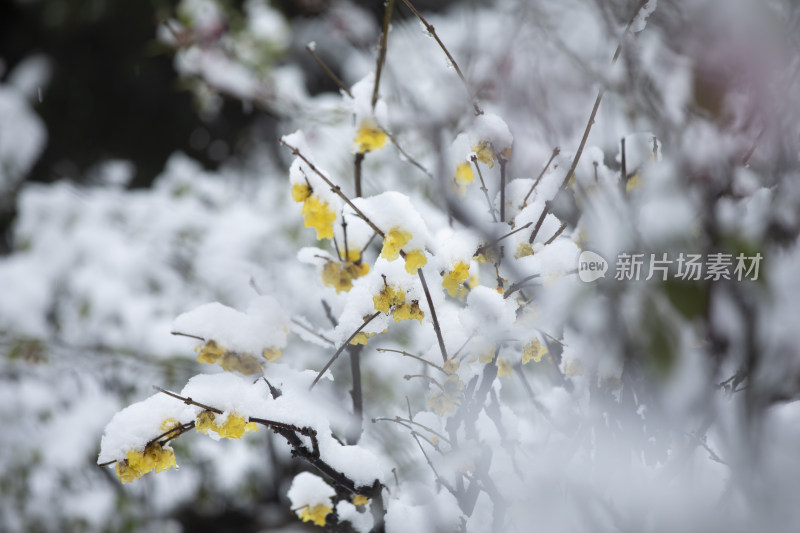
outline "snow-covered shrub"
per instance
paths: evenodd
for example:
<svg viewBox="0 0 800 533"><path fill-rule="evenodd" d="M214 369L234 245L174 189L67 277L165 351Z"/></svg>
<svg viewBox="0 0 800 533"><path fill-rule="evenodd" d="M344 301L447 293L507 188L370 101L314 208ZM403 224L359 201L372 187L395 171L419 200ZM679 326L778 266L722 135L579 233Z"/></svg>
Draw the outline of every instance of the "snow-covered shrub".
<svg viewBox="0 0 800 533"><path fill-rule="evenodd" d="M48 293L23 284L13 287L41 306L41 315L66 321L57 331L75 342L89 334L107 344L147 342L147 351L187 364L149 393L136 386L105 428L98 460L129 495L148 482L166 499L154 511L165 517L174 500L192 501L196 450L219 457L219 481L234 496L251 471L278 475L286 515L335 531L752 531L790 531L799 518L793 500L800 472L796 457L800 366L796 328L800 229L798 167L796 104L779 111L774 102L796 102L795 59L781 54L787 35L769 31L790 4L758 8L708 2L497 2L490 8L458 8L444 15L400 21L410 4L396 3L392 30L378 52L352 49L340 95L304 96L282 119L287 172L241 204L229 199L214 178L181 160L145 198L163 200L167 231L129 259L109 266L129 284L79 283L64 270L83 263L53 264L48 279L62 275L67 293L87 294L86 318L45 312ZM129 315L143 289L173 290L158 314L160 337L135 327L155 322ZM304 469L298 473L261 459L248 446L267 433L271 448ZM757 48L743 49L727 28L761 39ZM31 338L47 338L47 322L31 322ZM83 331L98 311L120 314ZM98 216L90 228L111 232L110 217ZM193 349L204 370L188 365ZM254 93L227 92L248 102Z"/></svg>

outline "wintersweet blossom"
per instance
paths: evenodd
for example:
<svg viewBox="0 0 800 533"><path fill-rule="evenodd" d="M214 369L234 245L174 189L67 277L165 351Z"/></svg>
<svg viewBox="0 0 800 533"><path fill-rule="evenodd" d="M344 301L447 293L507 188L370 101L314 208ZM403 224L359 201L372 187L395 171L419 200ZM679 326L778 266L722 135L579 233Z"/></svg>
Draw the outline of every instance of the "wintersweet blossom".
<svg viewBox="0 0 800 533"><path fill-rule="evenodd" d="M322 270L322 277L323 283L327 286L335 288L337 293L349 291L353 285L353 280L368 274L370 269L368 264L364 263L359 264L349 261L345 262L329 261L324 266Z"/></svg>
<svg viewBox="0 0 800 533"><path fill-rule="evenodd" d="M548 349L537 339L535 339L524 346L521 363L524 365L532 360L537 363L541 361L544 355L548 353Z"/></svg>
<svg viewBox="0 0 800 533"><path fill-rule="evenodd" d="M455 181L460 185L467 185L475 181L475 177L472 168L471 164L468 162L464 162L457 165L455 175Z"/></svg>
<svg viewBox="0 0 800 533"><path fill-rule="evenodd" d="M199 346L195 349L198 353L198 362L212 364L217 363L225 370L231 372L238 372L247 375L252 375L262 372L261 362L254 356L250 354L230 351L223 347L213 340L209 340L204 344ZM279 347L269 347L263 350L262 355L267 361L272 362L281 357L282 353Z"/></svg>
<svg viewBox="0 0 800 533"><path fill-rule="evenodd" d="M230 413L222 424L217 424L215 421L216 416L213 412L207 411L203 411L197 418L195 422L195 427L197 431L206 434L211 431L217 434L221 437L231 439L235 438L239 439L246 433L258 430L256 423L251 422L246 422L244 417Z"/></svg>
<svg viewBox="0 0 800 533"><path fill-rule="evenodd" d="M305 183L297 183L292 186L291 193L292 197L294 201L299 203L303 202L310 196L312 192L310 186Z"/></svg>
<svg viewBox="0 0 800 533"><path fill-rule="evenodd" d="M499 359L497 363L498 368L497 375L498 377L502 378L506 377L511 376L512 372L512 368L510 363L504 359Z"/></svg>
<svg viewBox="0 0 800 533"><path fill-rule="evenodd" d="M323 527L326 525L326 516L332 512L332 508L322 504L317 504L312 507L306 506L301 509L297 512L299 518L305 522L311 522L318 526Z"/></svg>
<svg viewBox="0 0 800 533"><path fill-rule="evenodd" d="M333 238L333 223L336 219L336 214L327 202L312 194L305 199L301 212L304 216L304 226L316 229L318 239Z"/></svg>
<svg viewBox="0 0 800 533"><path fill-rule="evenodd" d="M394 227L385 236L381 253L381 257L390 261L397 259L403 247L410 241L412 237L411 233L402 230L398 227Z"/></svg>
<svg viewBox="0 0 800 533"><path fill-rule="evenodd" d="M374 306L376 311L388 313L393 306L400 305L405 303L405 292L392 286L384 286L384 287L379 294L373 297Z"/></svg>
<svg viewBox="0 0 800 533"><path fill-rule="evenodd" d="M452 297L456 297L463 287L464 282L469 278L469 264L460 260L454 265L452 269L448 271L444 274L442 284L443 288L447 290L448 294Z"/></svg>
<svg viewBox="0 0 800 533"><path fill-rule="evenodd" d="M471 148L475 156L478 161L488 165L490 169L493 167L496 160L495 154L490 143L486 141L482 141Z"/></svg>
<svg viewBox="0 0 800 533"><path fill-rule="evenodd" d="M514 255L515 259L519 259L528 256L533 255L534 252L532 247L528 242L523 242L518 245Z"/></svg>
<svg viewBox="0 0 800 533"><path fill-rule="evenodd" d="M353 496L352 500L352 504L356 506L366 505L370 500L369 498L360 494L357 494Z"/></svg>
<svg viewBox="0 0 800 533"><path fill-rule="evenodd" d="M442 416L451 413L455 411L456 406L460 404L460 397L464 387L464 383L459 379L457 375L453 374L448 376L442 385L442 388L433 392L427 402L427 407L430 407L437 415Z"/></svg>
<svg viewBox="0 0 800 533"><path fill-rule="evenodd" d="M123 484L137 480L144 474L155 470L158 473L177 466L173 449L170 446L164 447L158 442L151 442L143 451L133 450L129 450L126 454L124 460L117 462L116 469L116 473L120 480Z"/></svg>
<svg viewBox="0 0 800 533"><path fill-rule="evenodd" d="M427 258L422 250L412 250L406 254L405 261L405 267L406 271L410 274L415 275L420 268L427 264Z"/></svg>
<svg viewBox="0 0 800 533"><path fill-rule="evenodd" d="M359 153L364 153L380 149L386 144L388 136L382 129L378 127L374 120L370 117L365 117L361 122L358 129L355 140L356 148Z"/></svg>
<svg viewBox="0 0 800 533"><path fill-rule="evenodd" d="M366 345L369 338L373 337L375 333L358 332L353 338L350 342L351 345Z"/></svg>
<svg viewBox="0 0 800 533"><path fill-rule="evenodd" d="M414 319L418 320L421 323L424 316L424 312L419 307L418 301L414 300L414 301L396 306L392 313L393 318L397 322Z"/></svg>

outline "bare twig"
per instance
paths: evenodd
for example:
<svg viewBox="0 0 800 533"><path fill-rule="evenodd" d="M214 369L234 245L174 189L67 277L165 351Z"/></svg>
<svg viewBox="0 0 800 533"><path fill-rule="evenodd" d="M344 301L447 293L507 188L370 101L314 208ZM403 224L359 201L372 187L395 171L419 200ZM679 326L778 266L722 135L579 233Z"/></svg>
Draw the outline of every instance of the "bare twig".
<svg viewBox="0 0 800 533"><path fill-rule="evenodd" d="M555 158L560 152L560 147L555 147L549 159L537 177L537 178L524 198L522 203L522 207L527 206L527 201L530 196L538 185L552 162Z"/></svg>
<svg viewBox="0 0 800 533"><path fill-rule="evenodd" d="M378 100L380 80L387 50L388 33L394 4L394 0L387 0L385 9L379 48L379 52L377 60L376 71L372 97L371 104L372 109L374 110Z"/></svg>
<svg viewBox="0 0 800 533"><path fill-rule="evenodd" d="M291 321L294 325L313 335L323 341L331 345L336 344L332 340L317 332L313 330L308 326L296 318L292 318Z"/></svg>
<svg viewBox="0 0 800 533"><path fill-rule="evenodd" d="M466 79L454 58L436 33L435 29L413 5L409 0L402 0L406 5L419 19L425 27L426 31L432 36L446 55L450 65L452 65L457 74L461 80L466 90L471 101L476 115L482 115L483 111L478 103L477 99L473 94Z"/></svg>
<svg viewBox="0 0 800 533"><path fill-rule="evenodd" d="M426 299L427 303L431 313L431 317L442 357L444 362L446 362L448 358L446 349L441 330L428 286L424 276L422 268L417 271Z"/></svg>
<svg viewBox="0 0 800 533"><path fill-rule="evenodd" d="M349 89L345 86L341 79L336 76L333 72L322 60L316 53L314 47L309 43L305 47L308 52L311 56L323 70L340 89L351 98L353 98L353 96Z"/></svg>
<svg viewBox="0 0 800 533"><path fill-rule="evenodd" d="M338 349L315 378L309 388L309 390L313 389L316 384L335 361L341 353L364 327L380 314L380 312L376 312L366 319L350 336Z"/></svg>
<svg viewBox="0 0 800 533"><path fill-rule="evenodd" d="M376 351L381 352L389 352L402 354L402 355L413 358L442 372L446 373L444 369L440 366L428 361L423 358L401 350L390 349L382 348L377 348Z"/></svg>
<svg viewBox="0 0 800 533"><path fill-rule="evenodd" d="M544 208L539 218L529 239L529 243L532 244L537 236L543 221L552 208L553 202L558 195L565 189L572 178L588 139L589 134L594 123L601 102L604 95L605 89L601 88L599 90L578 148L567 173L552 201L546 203ZM623 33L623 39L629 30L639 12L648 0L640 0L639 4L633 15L629 21ZM617 61L622 49L622 39L616 49L611 62L612 66Z"/></svg>
<svg viewBox="0 0 800 533"><path fill-rule="evenodd" d="M497 218L495 214L495 210L492 202L489 196L488 190L485 183L480 167L478 164L477 156L474 155L470 158L478 174L481 184L480 188L483 192L485 196L490 213L494 222L497 222Z"/></svg>

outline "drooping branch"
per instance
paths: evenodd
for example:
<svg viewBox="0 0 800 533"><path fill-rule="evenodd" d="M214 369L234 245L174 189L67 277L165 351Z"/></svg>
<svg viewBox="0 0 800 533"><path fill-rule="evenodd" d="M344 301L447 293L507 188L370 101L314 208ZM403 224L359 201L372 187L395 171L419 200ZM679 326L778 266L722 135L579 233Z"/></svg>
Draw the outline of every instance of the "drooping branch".
<svg viewBox="0 0 800 533"><path fill-rule="evenodd" d="M447 57L449 64L453 67L464 86L472 103L476 115L482 115L483 111L480 106L477 99L472 92L466 79L454 58L436 33L434 26L429 23L425 18L414 6L409 0L403 0L406 6L416 15L427 31L435 40Z"/></svg>

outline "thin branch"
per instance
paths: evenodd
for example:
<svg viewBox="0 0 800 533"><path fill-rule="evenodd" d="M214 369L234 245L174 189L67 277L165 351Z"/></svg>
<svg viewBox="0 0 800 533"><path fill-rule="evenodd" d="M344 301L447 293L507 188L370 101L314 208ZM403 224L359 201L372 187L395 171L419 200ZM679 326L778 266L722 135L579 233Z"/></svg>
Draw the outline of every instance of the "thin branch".
<svg viewBox="0 0 800 533"><path fill-rule="evenodd" d="M365 152L357 152L354 157L354 183L355 197L362 197L362 163L365 157Z"/></svg>
<svg viewBox="0 0 800 533"><path fill-rule="evenodd" d="M348 352L350 357L350 361L352 380L352 385L351 396L353 404L353 412L357 425L352 434L348 436L348 444L357 444L363 429L363 405L362 382L360 364L360 357L363 346L348 346Z"/></svg>
<svg viewBox="0 0 800 533"><path fill-rule="evenodd" d="M506 209L505 203L506 189L506 175L507 159L501 157L499 158L500 172L500 221L505 223L506 219L505 215Z"/></svg>
<svg viewBox="0 0 800 533"><path fill-rule="evenodd" d="M380 312L376 312L364 321L350 336L338 349L315 378L309 388L309 390L313 389L316 384L335 361L341 353L364 327L380 314Z"/></svg>
<svg viewBox="0 0 800 533"><path fill-rule="evenodd" d="M431 366L444 373L446 373L442 367L424 359L423 358L409 353L401 350L389 349L381 348L377 348L376 351L381 352L388 352L399 353L405 356L413 358L418 360L425 364Z"/></svg>
<svg viewBox="0 0 800 533"><path fill-rule="evenodd" d="M441 330L428 286L424 276L422 268L419 268L417 272L424 291L427 303L431 313L431 317L434 329L442 356L445 363L448 358L446 349Z"/></svg>
<svg viewBox="0 0 800 533"><path fill-rule="evenodd" d="M537 178L524 198L522 203L522 207L527 206L527 201L530 196L538 185L552 162L555 158L560 152L560 147L555 147L549 159L546 164L537 177Z"/></svg>
<svg viewBox="0 0 800 533"><path fill-rule="evenodd" d="M298 157L316 174L330 187L332 192L336 194L361 218L378 234L385 239L385 233L379 228L356 206L353 203L349 197L341 191L341 187L335 184L326 176L304 155L295 147L287 143L281 138L280 143L290 149L293 155Z"/></svg>
<svg viewBox="0 0 800 533"><path fill-rule="evenodd" d="M374 111L378 100L380 80L387 50L388 33L394 4L394 0L387 0L385 9L379 48L379 52L377 60L375 79L371 103L372 110Z"/></svg>
<svg viewBox="0 0 800 533"><path fill-rule="evenodd" d="M457 63L447 48L436 33L435 29L413 5L409 0L402 0L406 5L419 19L425 27L426 31L432 36L446 55L450 65L452 65L457 74L461 80L466 90L471 101L476 115L482 115L483 111L479 105L476 97L473 95L468 83Z"/></svg>
<svg viewBox="0 0 800 533"><path fill-rule="evenodd" d="M202 337L185 333L174 331L169 332L173 335L177 336L181 336L191 338L202 341L205 341L206 339Z"/></svg>
<svg viewBox="0 0 800 533"><path fill-rule="evenodd" d="M495 210L492 202L489 196L488 190L485 183L480 167L478 163L477 156L474 155L470 158L478 174L481 184L480 188L483 192L485 196L493 222L497 222L497 218L495 214Z"/></svg>
<svg viewBox="0 0 800 533"><path fill-rule="evenodd" d="M373 418L371 422L386 421L399 423L403 425L412 424L421 428L429 432L448 444L450 444L450 440L445 436L430 427L423 424L417 422L411 419L405 419L396 415L394 418L381 417Z"/></svg>
<svg viewBox="0 0 800 533"><path fill-rule="evenodd" d="M425 380L436 385L442 392L446 392L444 388L436 379L426 375L420 374L407 374L402 377L407 381L409 381L413 378L420 378Z"/></svg>
<svg viewBox="0 0 800 533"><path fill-rule="evenodd" d="M567 222L563 223L555 233L549 240L545 242L545 246L551 244L554 240L560 236L567 227Z"/></svg>
<svg viewBox="0 0 800 533"><path fill-rule="evenodd" d="M555 199L566 187L572 178L586 144L589 135L594 122L601 102L604 95L605 89L601 88L598 93L578 148L567 173L552 201L546 203L544 208L539 218L529 239L529 243L532 245L536 237L547 214L549 214ZM628 32L636 17L642 8L647 2L647 0L640 0L639 4L633 15L626 26L623 36L615 51L614 55L611 62L612 66L617 60L622 50L622 42L625 36Z"/></svg>
<svg viewBox="0 0 800 533"><path fill-rule="evenodd" d="M336 76L333 72L322 60L316 53L314 48L309 42L305 48L312 57L323 70L340 89L351 98L353 98L353 96L349 89L345 86L341 79Z"/></svg>
<svg viewBox="0 0 800 533"><path fill-rule="evenodd" d="M533 274L522 279L512 284L504 294L503 296L505 300L514 292L518 290L523 286L529 281L540 277L540 274Z"/></svg>
<svg viewBox="0 0 800 533"><path fill-rule="evenodd" d="M297 319L293 317L291 320L292 323L307 332L313 335L323 341L331 345L336 345L331 339L329 339L323 335L318 333Z"/></svg>
<svg viewBox="0 0 800 533"><path fill-rule="evenodd" d="M386 130L382 128L381 129L385 135L386 134L389 139L396 148L403 156L408 162L415 166L432 179L434 178L433 174L429 171L421 164L411 156L402 148L398 142L395 137Z"/></svg>
<svg viewBox="0 0 800 533"><path fill-rule="evenodd" d="M334 316L333 317L332 311L330 306L326 300L322 299L321 304L323 308L327 318L331 323L334 328L338 326L338 322ZM330 344L336 345L332 340Z"/></svg>
<svg viewBox="0 0 800 533"><path fill-rule="evenodd" d="M192 405L200 407L205 410L212 412L216 414L223 414L223 411L216 408L212 407L206 405L195 401L190 397L184 397L180 395L167 390L157 386L153 386L154 389L167 395L179 400L188 405Z"/></svg>

